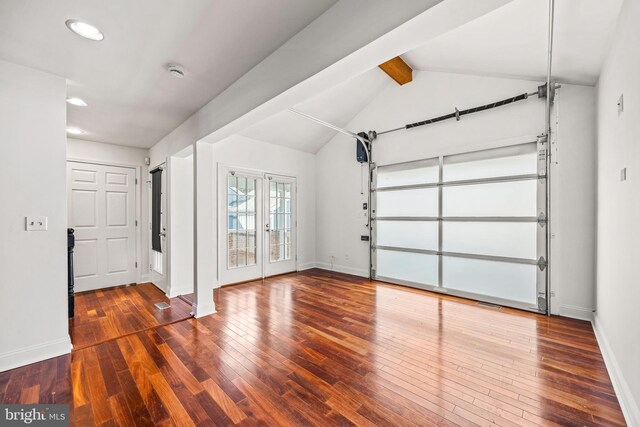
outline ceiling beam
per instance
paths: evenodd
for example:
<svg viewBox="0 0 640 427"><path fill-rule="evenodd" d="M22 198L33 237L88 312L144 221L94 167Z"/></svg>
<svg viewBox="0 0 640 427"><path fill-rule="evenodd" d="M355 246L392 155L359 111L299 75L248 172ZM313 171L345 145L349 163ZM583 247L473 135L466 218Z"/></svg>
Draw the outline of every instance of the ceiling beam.
<svg viewBox="0 0 640 427"><path fill-rule="evenodd" d="M379 65L379 67L395 81L400 85L403 85L412 81L412 68L400 57L398 56Z"/></svg>

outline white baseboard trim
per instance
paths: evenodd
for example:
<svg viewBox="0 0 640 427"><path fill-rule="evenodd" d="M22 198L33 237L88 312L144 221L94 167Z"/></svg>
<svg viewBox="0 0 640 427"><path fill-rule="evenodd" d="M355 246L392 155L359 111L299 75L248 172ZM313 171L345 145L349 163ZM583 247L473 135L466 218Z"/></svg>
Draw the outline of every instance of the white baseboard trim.
<svg viewBox="0 0 640 427"><path fill-rule="evenodd" d="M300 264L298 267L298 271L302 271L307 270L314 268L318 267L317 266L315 262L310 262L312 263L308 263Z"/></svg>
<svg viewBox="0 0 640 427"><path fill-rule="evenodd" d="M607 339L596 314L592 322L594 331L610 377L624 416L626 421L629 426L640 427L640 409L632 394L628 384Z"/></svg>
<svg viewBox="0 0 640 427"><path fill-rule="evenodd" d="M593 310L589 308L580 307L566 304L561 304L559 308L559 315L562 316L591 322L593 319Z"/></svg>
<svg viewBox="0 0 640 427"><path fill-rule="evenodd" d="M334 264L333 267L329 263L325 263L317 262L314 267L320 268L326 270L338 272L346 274L349 274L362 277L367 278L369 277L369 273L366 269L361 269Z"/></svg>
<svg viewBox="0 0 640 427"><path fill-rule="evenodd" d="M66 354L70 353L72 347L70 337L68 336L55 340L42 343L12 351L0 354L0 373L12 369Z"/></svg>
<svg viewBox="0 0 640 427"><path fill-rule="evenodd" d="M182 286L184 287L176 288L171 288L167 294L166 294L168 298L172 298L176 297L180 295L184 295L194 293L194 289L193 286Z"/></svg>
<svg viewBox="0 0 640 427"><path fill-rule="evenodd" d="M202 305L194 304L193 309L193 315L195 318L199 318L207 316L213 314L215 314L217 311L214 304L212 302L205 305Z"/></svg>

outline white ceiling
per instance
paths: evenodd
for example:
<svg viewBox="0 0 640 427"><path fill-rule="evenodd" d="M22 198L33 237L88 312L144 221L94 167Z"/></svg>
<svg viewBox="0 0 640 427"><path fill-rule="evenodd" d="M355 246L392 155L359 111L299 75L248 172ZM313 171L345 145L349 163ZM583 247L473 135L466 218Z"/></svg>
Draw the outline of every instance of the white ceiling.
<svg viewBox="0 0 640 427"><path fill-rule="evenodd" d="M90 106L83 108L68 106L68 125L82 128L88 132L78 138L132 146L150 147L330 7L337 0L244 0L240 1L216 0L163 1L151 0L59 0L53 1L31 0L1 0L0 5L0 59L49 72L68 78L68 95L82 97ZM66 28L65 21L71 18L85 21L98 27L106 36L102 42L94 42L80 38ZM178 79L165 72L167 63L181 63L188 73L184 79Z"/></svg>
<svg viewBox="0 0 640 427"><path fill-rule="evenodd" d="M333 88L294 107L300 111L340 127L345 127L386 85L394 84L384 72L376 68ZM247 137L308 152L315 153L334 136L337 132L318 124L312 122L305 118L285 110L244 130L240 134Z"/></svg>
<svg viewBox="0 0 640 427"><path fill-rule="evenodd" d="M546 73L548 2L543 0L516 0L465 25L432 40L424 46L402 55L414 69L471 73L544 80ZM623 0L556 0L555 26L552 75L560 81L591 85L597 82L601 67L614 30Z"/></svg>
<svg viewBox="0 0 640 427"><path fill-rule="evenodd" d="M416 70L480 74L542 81L546 79L547 55L547 0L516 0L438 37L418 48L401 55ZM623 0L556 0L553 70L553 76L563 82L593 85L597 82L601 67L614 30ZM382 89L385 84L396 84L377 68L294 107L296 109L344 128ZM287 111L283 111L250 127L240 134L248 137L315 153L337 133Z"/></svg>

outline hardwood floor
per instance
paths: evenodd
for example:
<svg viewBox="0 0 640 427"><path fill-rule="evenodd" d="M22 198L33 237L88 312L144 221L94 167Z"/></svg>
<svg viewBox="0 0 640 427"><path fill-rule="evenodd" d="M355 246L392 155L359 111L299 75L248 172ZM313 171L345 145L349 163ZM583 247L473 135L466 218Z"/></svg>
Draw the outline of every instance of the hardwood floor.
<svg viewBox="0 0 640 427"><path fill-rule="evenodd" d="M162 291L151 283L138 284L78 293L75 298L75 317L69 321L72 342L75 349L84 348L108 340L191 317L191 305L178 298L168 299ZM160 302L171 304L171 308L160 310L153 305Z"/></svg>
<svg viewBox="0 0 640 427"><path fill-rule="evenodd" d="M0 374L0 402L46 402L71 403L73 421L78 425L353 425L411 426L418 425L550 425L571 426L624 425L624 421L589 323L510 310L486 308L469 301L317 270L219 289L214 293L220 313L199 319L191 319L148 330L77 351L72 354Z"/></svg>

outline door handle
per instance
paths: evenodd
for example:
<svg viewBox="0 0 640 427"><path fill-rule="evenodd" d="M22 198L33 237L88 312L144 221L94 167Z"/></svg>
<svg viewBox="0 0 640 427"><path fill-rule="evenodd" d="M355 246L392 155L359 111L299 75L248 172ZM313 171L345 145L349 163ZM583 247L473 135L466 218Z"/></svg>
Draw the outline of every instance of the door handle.
<svg viewBox="0 0 640 427"><path fill-rule="evenodd" d="M265 225L265 229L267 232L270 231L270 226L271 225L267 224Z"/></svg>

